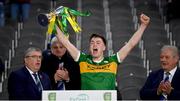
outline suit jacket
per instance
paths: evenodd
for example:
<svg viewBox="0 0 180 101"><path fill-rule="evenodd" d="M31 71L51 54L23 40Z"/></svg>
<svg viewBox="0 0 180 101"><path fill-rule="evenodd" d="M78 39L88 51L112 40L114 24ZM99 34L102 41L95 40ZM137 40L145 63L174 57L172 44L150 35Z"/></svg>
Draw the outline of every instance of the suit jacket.
<svg viewBox="0 0 180 101"><path fill-rule="evenodd" d="M56 84L54 79L54 75L56 72L56 71L59 67L59 63L63 62L64 64L64 68L66 68L69 73L70 81L68 82L64 81L65 83L66 90L80 90L81 87L80 72L79 64L75 62L68 52L65 53L61 59L60 59L56 56L51 53L51 51L47 50L43 52L43 56L41 68L42 71L49 75L49 77L51 80L51 84L54 90L55 89L57 88L57 84Z"/></svg>
<svg viewBox="0 0 180 101"><path fill-rule="evenodd" d="M39 92L38 88L33 79L31 75L27 69L26 67L23 67L13 72L11 72L11 73L8 80L8 87L9 99L14 100L21 100L19 99L28 100L41 100L42 94L42 92ZM50 80L48 76L46 76L48 75L42 72L38 72L39 77L42 85L43 86L43 90L50 90L51 88Z"/></svg>
<svg viewBox="0 0 180 101"><path fill-rule="evenodd" d="M144 86L141 88L140 92L140 96L142 100L159 100L160 98L159 94L158 96L157 93L157 89L160 83L163 79L164 72L161 68L160 70L158 70L154 72L151 73L147 79ZM171 86L175 89L171 91L170 95L167 96L168 100L180 100L180 70L178 67L174 75L172 80L171 85Z"/></svg>

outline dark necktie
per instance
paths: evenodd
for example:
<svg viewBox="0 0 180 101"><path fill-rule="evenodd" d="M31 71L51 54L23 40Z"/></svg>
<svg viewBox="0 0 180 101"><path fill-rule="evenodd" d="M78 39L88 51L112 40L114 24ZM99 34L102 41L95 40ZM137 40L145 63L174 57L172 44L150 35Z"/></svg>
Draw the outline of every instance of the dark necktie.
<svg viewBox="0 0 180 101"><path fill-rule="evenodd" d="M171 74L168 72L166 72L165 75L166 76L164 80L164 82L168 81L169 80L169 76Z"/></svg>
<svg viewBox="0 0 180 101"><path fill-rule="evenodd" d="M65 86L63 81L58 81L57 90L65 90Z"/></svg>
<svg viewBox="0 0 180 101"><path fill-rule="evenodd" d="M35 77L35 82L37 86L39 91L43 91L41 90L43 89L40 81L37 74L35 73L33 73L34 79Z"/></svg>
<svg viewBox="0 0 180 101"><path fill-rule="evenodd" d="M160 100L163 101L167 100L167 95L163 93L162 94L160 97ZM170 73L168 72L166 72L165 75L164 82L166 82L170 79L169 78Z"/></svg>

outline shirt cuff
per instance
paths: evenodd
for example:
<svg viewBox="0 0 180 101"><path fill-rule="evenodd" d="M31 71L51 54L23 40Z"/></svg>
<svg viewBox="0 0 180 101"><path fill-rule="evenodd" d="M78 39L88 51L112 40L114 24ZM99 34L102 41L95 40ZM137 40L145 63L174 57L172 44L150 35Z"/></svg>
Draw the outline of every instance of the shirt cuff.
<svg viewBox="0 0 180 101"><path fill-rule="evenodd" d="M67 83L71 82L70 81L70 78L69 80L64 81Z"/></svg>

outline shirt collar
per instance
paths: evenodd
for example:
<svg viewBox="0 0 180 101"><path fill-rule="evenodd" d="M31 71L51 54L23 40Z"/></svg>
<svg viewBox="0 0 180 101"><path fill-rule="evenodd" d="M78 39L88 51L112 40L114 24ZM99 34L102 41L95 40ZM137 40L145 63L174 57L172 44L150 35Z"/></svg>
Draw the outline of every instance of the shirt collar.
<svg viewBox="0 0 180 101"><path fill-rule="evenodd" d="M169 75L174 76L176 69L177 71L177 66L168 72L171 74ZM166 73L165 71L164 74Z"/></svg>
<svg viewBox="0 0 180 101"><path fill-rule="evenodd" d="M175 68L170 71L170 73L173 77L177 69L177 65Z"/></svg>
<svg viewBox="0 0 180 101"><path fill-rule="evenodd" d="M95 63L99 63L103 61L104 57L102 59L98 61L94 61Z"/></svg>
<svg viewBox="0 0 180 101"><path fill-rule="evenodd" d="M27 69L31 75L35 73L26 66Z"/></svg>

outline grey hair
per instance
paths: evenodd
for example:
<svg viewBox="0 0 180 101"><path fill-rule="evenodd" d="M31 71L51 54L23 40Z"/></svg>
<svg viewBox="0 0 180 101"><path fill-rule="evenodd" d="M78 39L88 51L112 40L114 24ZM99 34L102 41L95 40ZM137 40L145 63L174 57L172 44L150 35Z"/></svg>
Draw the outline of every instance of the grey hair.
<svg viewBox="0 0 180 101"><path fill-rule="evenodd" d="M24 58L30 54L30 53L34 51L41 52L42 53L41 49L39 48L33 47L29 47L24 53Z"/></svg>
<svg viewBox="0 0 180 101"><path fill-rule="evenodd" d="M175 46L170 45L166 45L161 48L161 52L162 52L167 49L171 50L172 52L172 54L175 58L175 56L179 56L179 52L177 47Z"/></svg>
<svg viewBox="0 0 180 101"><path fill-rule="evenodd" d="M50 46L51 46L55 43L59 42L57 38L58 37L53 37L51 40Z"/></svg>

